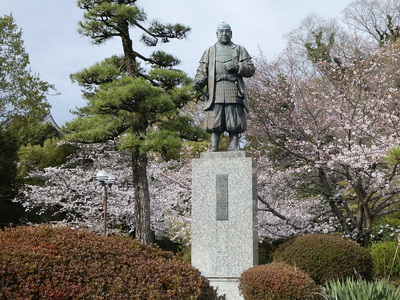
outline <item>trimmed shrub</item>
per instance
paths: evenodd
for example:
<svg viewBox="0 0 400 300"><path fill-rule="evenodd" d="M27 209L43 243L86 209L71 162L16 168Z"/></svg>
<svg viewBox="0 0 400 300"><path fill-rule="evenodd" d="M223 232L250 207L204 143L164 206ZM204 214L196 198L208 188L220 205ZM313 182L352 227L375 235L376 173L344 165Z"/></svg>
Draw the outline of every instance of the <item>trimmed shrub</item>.
<svg viewBox="0 0 400 300"><path fill-rule="evenodd" d="M303 271L298 268L293 267L284 263L275 262L267 264L253 267L243 272L240 278L239 288L245 300L268 300L319 299L318 293L319 288L311 277Z"/></svg>
<svg viewBox="0 0 400 300"><path fill-rule="evenodd" d="M307 235L292 239L282 244L274 253L274 261L284 262L302 269L314 279L317 284L322 284L329 280L339 279L346 277L353 277L356 275L369 280L373 278L373 265L371 256L366 249L351 241L338 236L334 236L321 234Z"/></svg>
<svg viewBox="0 0 400 300"><path fill-rule="evenodd" d="M172 254L151 246L144 245L135 240L120 236L104 237L88 231L76 230L66 227L37 226L39 227L22 227L0 231L0 299L158 299L217 299L216 293L205 278L201 276L197 270L186 264Z"/></svg>
<svg viewBox="0 0 400 300"><path fill-rule="evenodd" d="M327 300L350 300L373 299L396 300L400 299L400 289L392 287L386 280L382 280L371 282L366 281L361 279L355 280L352 278L348 278L343 281L338 280L330 281L326 285L325 291Z"/></svg>
<svg viewBox="0 0 400 300"><path fill-rule="evenodd" d="M388 278L398 280L400 279L400 241L383 241L372 244L369 249L374 265L375 276L379 277Z"/></svg>

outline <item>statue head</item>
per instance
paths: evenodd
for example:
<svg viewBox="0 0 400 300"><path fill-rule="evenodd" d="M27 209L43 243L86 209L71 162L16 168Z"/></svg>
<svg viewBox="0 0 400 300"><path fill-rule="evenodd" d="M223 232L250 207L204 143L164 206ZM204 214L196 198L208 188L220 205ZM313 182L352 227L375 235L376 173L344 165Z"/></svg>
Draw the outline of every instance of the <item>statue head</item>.
<svg viewBox="0 0 400 300"><path fill-rule="evenodd" d="M230 25L224 22L222 22L219 26L218 24L216 35L217 33L217 38L220 43L226 45L230 43L232 38L232 31Z"/></svg>

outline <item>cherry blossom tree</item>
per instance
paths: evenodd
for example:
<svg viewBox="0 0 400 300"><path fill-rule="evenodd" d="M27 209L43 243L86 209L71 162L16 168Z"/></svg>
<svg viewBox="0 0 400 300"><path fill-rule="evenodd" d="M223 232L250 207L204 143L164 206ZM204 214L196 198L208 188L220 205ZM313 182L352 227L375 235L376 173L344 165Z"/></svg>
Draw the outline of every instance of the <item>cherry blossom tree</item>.
<svg viewBox="0 0 400 300"><path fill-rule="evenodd" d="M48 218L47 222L59 224L68 224L75 227L86 227L99 233L103 232L103 190L94 177L99 170L106 170L117 177L117 181L108 191L108 201L107 214L108 232L121 232L125 234L131 234L136 230L135 213L136 208L132 188L130 161L129 154L120 151L117 147L118 142L113 141L107 143L87 144L74 143L80 150L70 156L67 162L59 166L41 168L35 168L28 174L28 178L36 178L36 184L27 184L16 200L22 203L26 210L35 211ZM149 184L151 195L151 227L157 236L165 236L183 245L187 245L190 240L190 207L191 191L190 164L186 159L179 160L161 161L154 155L150 161L148 172ZM42 184L37 184L38 180Z"/></svg>
<svg viewBox="0 0 400 300"><path fill-rule="evenodd" d="M389 150L400 143L399 128L400 107L399 70L399 48L391 43L381 48L370 49L369 53L355 48L351 56L341 57L341 64L328 60L313 61L293 55L290 49L275 62L269 63L262 57L258 60L258 74L249 81L253 116L247 136L250 144L261 146L258 154L265 167L262 171L262 188L259 192L264 209L282 221L285 225L295 229L306 229L312 224L317 225L323 220L322 230L338 229L359 242L367 245L376 219L396 211L399 201L399 193L397 164L387 164L384 159ZM297 212L293 215L285 215L287 206L293 206ZM336 222L332 224L332 216Z"/></svg>
<svg viewBox="0 0 400 300"><path fill-rule="evenodd" d="M149 178L151 195L152 219L153 229L157 232L162 232L168 236L171 240L183 246L190 245L191 217L191 164L189 159L183 159L179 160L171 160L167 162L154 162L149 165Z"/></svg>
<svg viewBox="0 0 400 300"><path fill-rule="evenodd" d="M132 194L129 190L131 186L130 174L128 169L129 159L120 152L115 150L111 142L106 145L102 144L75 144L81 150L69 157L68 161L60 166L33 169L26 177L38 179L33 183L25 185L22 194L17 198L27 210L37 211L40 215L46 215L49 219L44 221L59 223L67 223L72 226L84 226L96 231L102 232L103 214L103 190L95 178L96 172L100 170L106 170L117 176L117 182L109 189L108 204L109 225L117 228L122 226L130 230L134 230L133 224L134 220L132 206ZM42 184L37 184L38 180Z"/></svg>

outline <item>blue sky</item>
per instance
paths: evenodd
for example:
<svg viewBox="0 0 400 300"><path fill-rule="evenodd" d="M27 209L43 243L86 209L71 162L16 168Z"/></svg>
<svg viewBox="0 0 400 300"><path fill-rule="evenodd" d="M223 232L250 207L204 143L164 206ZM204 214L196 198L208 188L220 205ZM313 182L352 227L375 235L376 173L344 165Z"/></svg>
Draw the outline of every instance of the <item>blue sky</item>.
<svg viewBox="0 0 400 300"><path fill-rule="evenodd" d="M246 47L251 56L257 56L261 50L268 60L272 60L285 49L284 35L297 28L302 20L312 13L316 13L328 19L342 16L340 12L350 4L353 0L196 0L138 0L136 4L144 9L150 20L156 19L162 22L173 23L180 23L193 28L187 40L173 42L159 48L178 57L182 61L180 68L193 77L200 57L205 48L216 42L216 26L223 21L231 25L233 33L233 41ZM32 72L39 75L41 79L55 85L60 95L51 95L47 98L52 107L52 115L60 126L74 117L69 111L85 105L78 85L71 83L69 75L88 67L114 54L122 54L121 42L116 39L99 46L91 44L90 38L79 36L77 22L82 19L83 11L78 8L75 0L0 0L0 16L12 13L18 27L22 30L25 49L29 53ZM148 53L154 50L141 45L134 40L134 49ZM132 37L137 32L132 31Z"/></svg>

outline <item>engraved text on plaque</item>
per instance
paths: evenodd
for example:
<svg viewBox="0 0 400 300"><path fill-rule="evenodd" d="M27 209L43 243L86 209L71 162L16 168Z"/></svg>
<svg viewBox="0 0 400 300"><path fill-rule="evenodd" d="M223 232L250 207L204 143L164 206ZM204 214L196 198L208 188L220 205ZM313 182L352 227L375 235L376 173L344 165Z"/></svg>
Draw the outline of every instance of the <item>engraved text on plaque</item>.
<svg viewBox="0 0 400 300"><path fill-rule="evenodd" d="M226 174L217 174L216 177L216 220L228 220L228 175Z"/></svg>

